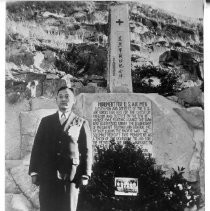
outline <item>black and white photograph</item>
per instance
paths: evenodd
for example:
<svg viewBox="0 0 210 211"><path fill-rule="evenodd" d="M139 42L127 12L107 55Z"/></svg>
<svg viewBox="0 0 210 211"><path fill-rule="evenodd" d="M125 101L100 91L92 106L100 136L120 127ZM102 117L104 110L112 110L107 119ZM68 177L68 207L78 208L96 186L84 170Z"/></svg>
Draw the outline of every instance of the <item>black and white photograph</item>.
<svg viewBox="0 0 210 211"><path fill-rule="evenodd" d="M5 211L205 211L206 207L205 192L205 156L204 107L204 71L204 8L208 1L200 0L141 0L137 1L5 1L5 8L5 80L5 138L5 195Z"/></svg>
<svg viewBox="0 0 210 211"><path fill-rule="evenodd" d="M133 196L137 196L138 192L138 178L130 178L116 177L115 180L115 185L116 189L115 191L115 195L123 195L127 196L131 195Z"/></svg>

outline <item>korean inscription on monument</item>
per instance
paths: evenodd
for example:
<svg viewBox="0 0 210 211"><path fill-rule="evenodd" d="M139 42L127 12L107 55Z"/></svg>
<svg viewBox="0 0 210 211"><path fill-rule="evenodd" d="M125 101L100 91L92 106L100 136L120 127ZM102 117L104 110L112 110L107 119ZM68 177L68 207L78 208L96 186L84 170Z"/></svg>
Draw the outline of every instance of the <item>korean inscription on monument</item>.
<svg viewBox="0 0 210 211"><path fill-rule="evenodd" d="M93 105L93 119L92 126L93 142L95 146L103 147L109 146L110 140L114 140L118 143L124 144L123 143L128 140L134 142L137 146L141 147L145 155L148 155L148 153L152 153L152 124L151 105L151 101L141 101L109 102L95 102Z"/></svg>

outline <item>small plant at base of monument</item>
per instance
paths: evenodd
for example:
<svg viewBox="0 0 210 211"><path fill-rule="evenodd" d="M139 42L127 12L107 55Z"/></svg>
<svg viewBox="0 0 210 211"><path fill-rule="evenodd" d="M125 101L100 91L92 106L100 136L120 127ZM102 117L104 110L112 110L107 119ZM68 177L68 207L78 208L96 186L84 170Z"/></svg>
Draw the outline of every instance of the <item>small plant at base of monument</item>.
<svg viewBox="0 0 210 211"><path fill-rule="evenodd" d="M173 208L175 208L172 210L183 210L183 208L187 207L191 208L192 207L199 207L199 202L201 197L199 190L196 189L191 186L189 182L183 177L184 172L184 168L179 166L177 171L173 169L173 173L170 178L166 179L166 185L168 188L169 189L165 192L164 193L166 197L168 200L169 205Z"/></svg>
<svg viewBox="0 0 210 211"><path fill-rule="evenodd" d="M198 191L196 192L183 177L183 168L178 168L178 171L174 171L170 178L165 178L165 172L155 167L155 161L153 158L144 156L141 149L137 148L131 142L127 142L123 145L117 144L113 140L108 148L98 148L96 153L92 176L88 186L81 188L79 210L92 211L110 211L112 210L123 211L181 211L187 207L198 206L200 195ZM138 178L138 182L139 192L137 196L117 196L114 194L116 189L114 183L115 177L121 177Z"/></svg>

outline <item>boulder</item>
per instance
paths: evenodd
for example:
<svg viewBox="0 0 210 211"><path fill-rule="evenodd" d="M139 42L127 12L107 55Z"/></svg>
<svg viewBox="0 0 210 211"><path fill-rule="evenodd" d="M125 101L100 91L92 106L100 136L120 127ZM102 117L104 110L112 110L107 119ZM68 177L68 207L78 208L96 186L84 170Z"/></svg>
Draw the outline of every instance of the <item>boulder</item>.
<svg viewBox="0 0 210 211"><path fill-rule="evenodd" d="M55 113L57 109L39 109L37 110L36 110L28 112L21 112L20 115L20 128L21 136L20 153L20 157L22 158L31 153L35 135L40 122L43 117L51 114Z"/></svg>
<svg viewBox="0 0 210 211"><path fill-rule="evenodd" d="M5 155L6 159L15 160L20 159L21 157L21 141L20 130L19 113L22 111L29 111L30 109L29 101L25 100L23 100L23 101L14 105L9 104L11 103L6 102L5 109Z"/></svg>
<svg viewBox="0 0 210 211"><path fill-rule="evenodd" d="M33 208L31 204L23 194L14 194L11 201L11 208L17 211L32 211Z"/></svg>
<svg viewBox="0 0 210 211"><path fill-rule="evenodd" d="M5 193L9 193L16 194L20 193L20 191L18 187L16 185L13 179L7 170L5 172Z"/></svg>
<svg viewBox="0 0 210 211"><path fill-rule="evenodd" d="M203 103L202 91L200 87L201 86L196 86L194 87L190 87L181 91L178 93L176 93L176 96L185 102L192 106L203 106L204 101Z"/></svg>
<svg viewBox="0 0 210 211"><path fill-rule="evenodd" d="M192 172L190 168L191 159L195 149L194 148L195 144L193 140L193 131L189 128L187 123L174 111L174 108L182 108L180 105L165 98L159 95L155 94L119 94L121 93L113 94L115 93L108 94L104 93L96 94L98 93L93 94L83 93L78 96L76 107L78 106L78 112L84 117L89 120L89 123L92 129L93 106L99 102L118 102L131 101L129 102L137 101L150 101L152 108L152 147L153 155L158 165L161 165L168 175L172 172L172 168L177 169L179 165L179 167L185 167L185 172L184 177L190 180ZM194 172L193 175L194 178Z"/></svg>
<svg viewBox="0 0 210 211"><path fill-rule="evenodd" d="M21 158L23 158L27 155L30 154L31 150L32 152L32 148L34 141L34 136L28 135L22 135L21 138Z"/></svg>
<svg viewBox="0 0 210 211"><path fill-rule="evenodd" d="M34 211L37 209L33 207L32 206L30 202L29 202L23 194L7 194L6 192L5 197L5 211Z"/></svg>
<svg viewBox="0 0 210 211"><path fill-rule="evenodd" d="M26 52L26 51L24 52L17 52L16 54L12 54L9 59L9 62L13 62L15 64L20 66L21 65L26 65L28 68L29 66L34 64L34 54L30 52Z"/></svg>
<svg viewBox="0 0 210 211"><path fill-rule="evenodd" d="M20 205L24 207L24 211L25 209L25 207L30 208L29 210L30 210L32 206L36 208L40 207L39 206L38 193L38 187L31 184L31 178L28 174L28 166L22 164L22 165L16 167L12 169L11 170L11 174L14 179L16 183L19 187L21 192L29 199L31 203L28 203L26 199L25 198L21 196L17 196L12 203L14 208L19 205L17 204L20 203Z"/></svg>
<svg viewBox="0 0 210 211"><path fill-rule="evenodd" d="M49 115L55 112L57 110L55 109L40 109L38 110L27 112L21 112L20 115L20 127L21 135L25 135L34 136L37 128L42 117Z"/></svg>
<svg viewBox="0 0 210 211"><path fill-rule="evenodd" d="M191 172L191 181L196 181L198 177L199 178L200 184L200 189L203 196L204 196L204 111L200 108L190 108L186 109L174 108L174 109L183 119L187 123L189 128L193 131L194 150L189 166L189 168Z"/></svg>

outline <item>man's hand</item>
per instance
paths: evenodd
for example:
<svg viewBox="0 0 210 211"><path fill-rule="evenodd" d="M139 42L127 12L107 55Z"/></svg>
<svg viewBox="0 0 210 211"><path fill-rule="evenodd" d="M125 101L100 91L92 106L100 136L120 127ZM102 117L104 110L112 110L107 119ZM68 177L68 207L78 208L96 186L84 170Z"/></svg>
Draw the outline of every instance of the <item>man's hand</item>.
<svg viewBox="0 0 210 211"><path fill-rule="evenodd" d="M33 184L37 186L39 186L39 176L37 175L33 175L32 177L31 175L32 183Z"/></svg>
<svg viewBox="0 0 210 211"><path fill-rule="evenodd" d="M82 175L81 180L81 185L86 186L88 184L89 180L89 176L85 175Z"/></svg>

